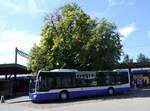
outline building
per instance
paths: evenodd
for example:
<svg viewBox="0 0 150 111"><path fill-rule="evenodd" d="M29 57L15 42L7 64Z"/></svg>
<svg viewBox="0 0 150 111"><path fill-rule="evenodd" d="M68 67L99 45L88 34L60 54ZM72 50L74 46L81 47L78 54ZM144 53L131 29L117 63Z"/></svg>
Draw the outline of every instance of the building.
<svg viewBox="0 0 150 111"><path fill-rule="evenodd" d="M31 71L27 70L27 68L25 66L17 64L0 64L0 95L14 95L22 93L28 92L29 87L29 83L31 74Z"/></svg>
<svg viewBox="0 0 150 111"><path fill-rule="evenodd" d="M133 76L133 80L136 82L137 86L141 86L139 85L146 86L150 86L150 69L137 69L132 71Z"/></svg>

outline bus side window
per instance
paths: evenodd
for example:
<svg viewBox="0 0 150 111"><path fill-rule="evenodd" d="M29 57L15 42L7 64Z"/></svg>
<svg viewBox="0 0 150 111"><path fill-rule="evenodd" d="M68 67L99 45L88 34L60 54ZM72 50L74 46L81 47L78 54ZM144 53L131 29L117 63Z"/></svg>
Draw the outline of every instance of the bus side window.
<svg viewBox="0 0 150 111"><path fill-rule="evenodd" d="M67 78L63 78L62 81L62 87L67 88L71 87L71 77L65 77Z"/></svg>
<svg viewBox="0 0 150 111"><path fill-rule="evenodd" d="M76 78L75 77L71 77L71 81L72 87L76 87Z"/></svg>
<svg viewBox="0 0 150 111"><path fill-rule="evenodd" d="M59 88L61 88L62 87L61 82L61 78L60 77L56 77L56 89Z"/></svg>
<svg viewBox="0 0 150 111"><path fill-rule="evenodd" d="M56 86L54 87L59 88L70 88L75 87L75 78L74 78L70 76L66 77L56 77Z"/></svg>
<svg viewBox="0 0 150 111"><path fill-rule="evenodd" d="M83 87L87 86L86 82L84 78L77 78L76 81L76 87Z"/></svg>
<svg viewBox="0 0 150 111"><path fill-rule="evenodd" d="M103 73L105 72L98 72L97 75L97 81L98 85L97 83L98 86L104 86L109 84L107 84L108 82L106 79L106 74Z"/></svg>

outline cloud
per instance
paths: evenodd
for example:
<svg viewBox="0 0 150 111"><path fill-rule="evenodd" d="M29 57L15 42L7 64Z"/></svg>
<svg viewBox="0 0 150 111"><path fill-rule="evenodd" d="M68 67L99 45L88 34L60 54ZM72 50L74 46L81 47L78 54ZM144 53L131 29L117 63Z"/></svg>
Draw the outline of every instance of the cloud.
<svg viewBox="0 0 150 111"><path fill-rule="evenodd" d="M126 6L130 6L131 4L131 6L134 5L135 1L134 0L130 1L132 0L106 0L109 6L122 6L122 5Z"/></svg>
<svg viewBox="0 0 150 111"><path fill-rule="evenodd" d="M123 39L128 36L133 32L135 31L135 26L132 24L123 28L119 29L120 34L124 37L121 38Z"/></svg>
<svg viewBox="0 0 150 111"><path fill-rule="evenodd" d="M0 48L1 46L0 51L0 63L10 63L14 62L15 48L16 47L21 50L28 53L31 48L32 47L34 43L38 44L40 40L41 37L38 35L27 33L29 32L14 30L16 29L13 29L9 30L4 30L0 32ZM27 62L27 60L23 58L18 58L20 63L25 65Z"/></svg>
<svg viewBox="0 0 150 111"><path fill-rule="evenodd" d="M150 31L148 31L148 37L150 37Z"/></svg>
<svg viewBox="0 0 150 111"><path fill-rule="evenodd" d="M29 9L28 12L31 12L32 15L34 15L34 14L36 15L40 13L48 13L48 10L46 10L46 8L42 8L40 6L43 6L44 7L47 5L45 4L45 0L41 0L42 2L39 2L39 1L37 2L36 0L28 0L28 3L27 6ZM27 10L25 6L25 10ZM40 5L38 4L41 3ZM38 3L39 2L39 3Z"/></svg>
<svg viewBox="0 0 150 111"><path fill-rule="evenodd" d="M5 55L1 56L0 54L0 64L14 63L15 61L15 55ZM27 59L20 56L18 56L18 57L17 61L18 59L17 63L21 64L26 66L27 64Z"/></svg>
<svg viewBox="0 0 150 111"><path fill-rule="evenodd" d="M26 50L28 50L33 44L34 43L38 43L40 38L40 36L32 34L30 34L24 31L18 31L14 29L10 29L12 30L4 30L4 31L0 33L1 38L1 42L2 40L6 46L7 47L11 46L10 48L13 46L17 46Z"/></svg>
<svg viewBox="0 0 150 111"><path fill-rule="evenodd" d="M14 60L14 56L4 55L5 56L0 56L0 63L3 63L1 64L6 63L14 63L15 59Z"/></svg>
<svg viewBox="0 0 150 111"><path fill-rule="evenodd" d="M42 2L35 0L27 0L23 1L13 0L4 0L3 2L2 0L0 6L4 8L5 9L9 10L8 14L9 13L25 13L30 14L34 16L35 16L41 13L47 13L47 9L46 11L44 4L45 6L45 0L42 0ZM45 8L42 8L43 7Z"/></svg>

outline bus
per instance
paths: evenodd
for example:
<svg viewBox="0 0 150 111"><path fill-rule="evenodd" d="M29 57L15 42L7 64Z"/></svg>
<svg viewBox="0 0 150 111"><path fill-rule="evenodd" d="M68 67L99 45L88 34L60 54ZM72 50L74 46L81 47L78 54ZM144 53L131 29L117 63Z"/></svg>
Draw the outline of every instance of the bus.
<svg viewBox="0 0 150 111"><path fill-rule="evenodd" d="M35 80L33 80L30 84L29 98L33 101L36 102L42 101L59 99L62 100L66 100L70 98L92 96L109 95L122 94L128 91L130 87L130 77L128 71L123 71L119 70L113 71L79 71L71 69L55 69L57 70L47 71L39 71L37 75Z"/></svg>

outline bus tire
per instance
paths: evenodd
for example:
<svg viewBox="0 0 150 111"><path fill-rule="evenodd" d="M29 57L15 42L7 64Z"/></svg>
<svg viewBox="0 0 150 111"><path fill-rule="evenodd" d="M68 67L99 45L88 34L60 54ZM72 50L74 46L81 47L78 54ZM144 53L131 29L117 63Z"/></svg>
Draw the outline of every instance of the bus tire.
<svg viewBox="0 0 150 111"><path fill-rule="evenodd" d="M60 91L59 98L60 100L64 101L68 99L69 97L69 95L68 91L62 91L61 93Z"/></svg>
<svg viewBox="0 0 150 111"><path fill-rule="evenodd" d="M108 88L107 92L109 96L113 96L115 93L114 89L115 88L112 87Z"/></svg>

